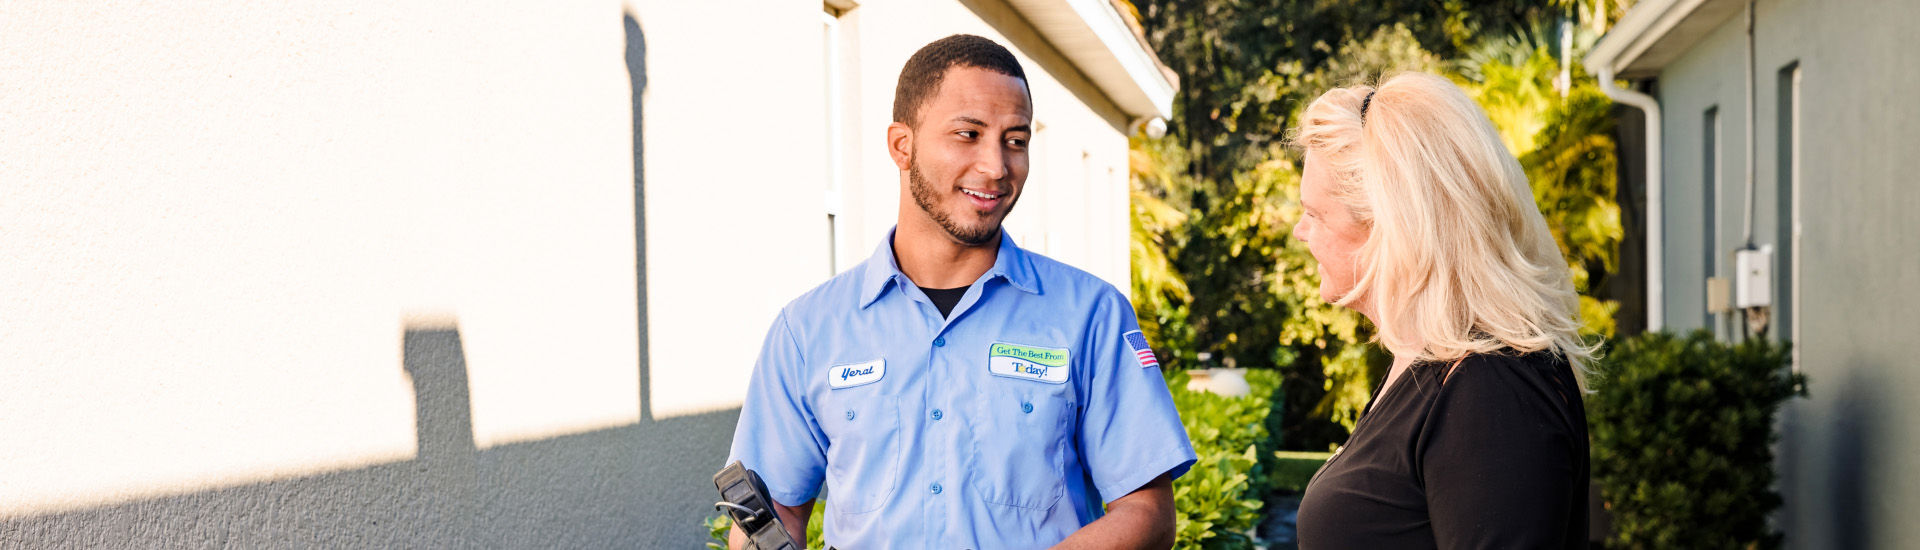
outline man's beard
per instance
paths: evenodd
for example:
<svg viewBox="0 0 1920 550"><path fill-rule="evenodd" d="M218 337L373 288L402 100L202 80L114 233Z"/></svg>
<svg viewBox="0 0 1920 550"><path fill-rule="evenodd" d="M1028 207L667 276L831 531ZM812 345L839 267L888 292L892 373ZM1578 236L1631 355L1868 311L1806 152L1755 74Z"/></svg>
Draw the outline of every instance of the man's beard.
<svg viewBox="0 0 1920 550"><path fill-rule="evenodd" d="M976 246L988 244L999 236L1000 227L997 223L991 226L970 228L960 226L943 211L935 207L937 194L930 182L924 178L918 168L917 162L910 161L909 173L911 193L918 207L928 214L942 229L955 239L967 245ZM1004 197L1010 201L1012 197ZM1009 210L1012 203L1008 202Z"/></svg>

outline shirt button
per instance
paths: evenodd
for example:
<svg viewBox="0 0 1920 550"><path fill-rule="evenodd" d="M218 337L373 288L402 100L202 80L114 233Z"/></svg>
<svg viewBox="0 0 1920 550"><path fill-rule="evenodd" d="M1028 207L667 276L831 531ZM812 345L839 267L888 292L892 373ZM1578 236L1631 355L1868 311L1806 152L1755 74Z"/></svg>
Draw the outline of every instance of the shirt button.
<svg viewBox="0 0 1920 550"><path fill-rule="evenodd" d="M945 342L943 337L938 337L934 340L933 345L937 347L944 347Z"/></svg>
<svg viewBox="0 0 1920 550"><path fill-rule="evenodd" d="M938 409L934 409L931 414L932 419L937 421L942 419L943 415L942 411Z"/></svg>
<svg viewBox="0 0 1920 550"><path fill-rule="evenodd" d="M846 419L850 421L854 420L855 416L855 412L849 409L846 413Z"/></svg>
<svg viewBox="0 0 1920 550"><path fill-rule="evenodd" d="M942 486L938 483L933 483L930 488L931 493L936 495L941 494L943 490Z"/></svg>
<svg viewBox="0 0 1920 550"><path fill-rule="evenodd" d="M1022 408L1023 413L1030 413L1033 411L1033 407L1031 403L1027 402L1028 403L1022 403L1021 410Z"/></svg>

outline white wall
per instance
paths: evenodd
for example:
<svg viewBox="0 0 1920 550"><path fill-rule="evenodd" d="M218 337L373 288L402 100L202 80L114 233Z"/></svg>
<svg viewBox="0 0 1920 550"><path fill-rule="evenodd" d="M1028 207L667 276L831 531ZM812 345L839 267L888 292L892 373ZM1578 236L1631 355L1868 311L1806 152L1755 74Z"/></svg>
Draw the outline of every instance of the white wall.
<svg viewBox="0 0 1920 550"><path fill-rule="evenodd" d="M779 307L831 273L824 219L825 164L818 120L827 97L818 3L698 1L580 2L84 3L0 2L0 216L0 546L223 542L246 546L507 546L639 544L676 547L698 538L699 499L725 447L761 337ZM1010 224L1021 243L1127 287L1124 117L1004 5L874 0L848 14L843 269L867 257L896 217L899 177L883 151L896 71L919 45L957 31L983 34L1013 46L1028 69L1042 131L1034 143L1035 174Z"/></svg>
<svg viewBox="0 0 1920 550"><path fill-rule="evenodd" d="M739 406L757 349L780 306L825 279L828 272L823 203L825 160L820 156L818 114L825 102L818 5L804 2L764 2L744 10L739 2L644 2L637 14L648 44L645 131L646 222L649 241L647 273L652 414L659 418Z"/></svg>
<svg viewBox="0 0 1920 550"><path fill-rule="evenodd" d="M474 439L483 446L631 422L637 418L629 105L618 5L604 3L557 8L524 3L449 6L377 3L211 4L186 10L165 1L104 6L70 3L6 3L0 102L0 258L0 285L8 289L0 312L0 465L0 514L40 511L411 457L415 448L412 390L399 362L408 316L425 315L457 321L470 369Z"/></svg>

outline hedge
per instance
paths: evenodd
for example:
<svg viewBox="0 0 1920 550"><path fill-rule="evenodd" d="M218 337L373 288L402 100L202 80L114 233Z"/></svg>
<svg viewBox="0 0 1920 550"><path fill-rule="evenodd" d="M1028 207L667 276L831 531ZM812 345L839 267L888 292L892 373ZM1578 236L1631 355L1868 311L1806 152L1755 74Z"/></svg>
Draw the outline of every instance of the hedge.
<svg viewBox="0 0 1920 550"><path fill-rule="evenodd" d="M1732 345L1715 340L1710 332L1698 331L1684 337L1666 333L1649 333L1630 338L1613 347L1599 363L1593 394L1587 398L1592 454L1592 473L1613 520L1614 532L1607 545L1614 548L1779 548L1783 536L1768 526L1767 515L1782 503L1773 486L1774 413L1787 398L1805 395L1805 377L1791 371L1789 346L1759 338Z"/></svg>

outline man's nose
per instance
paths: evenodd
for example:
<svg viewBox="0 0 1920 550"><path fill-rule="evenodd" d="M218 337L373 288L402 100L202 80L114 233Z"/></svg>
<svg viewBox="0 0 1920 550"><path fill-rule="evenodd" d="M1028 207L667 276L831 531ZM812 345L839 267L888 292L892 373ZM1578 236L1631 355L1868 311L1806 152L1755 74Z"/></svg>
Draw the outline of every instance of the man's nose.
<svg viewBox="0 0 1920 550"><path fill-rule="evenodd" d="M984 147L977 156L975 164L975 170L984 176L996 182L1002 180L1007 176L1008 168L1006 164L1007 156L996 143L996 146Z"/></svg>

